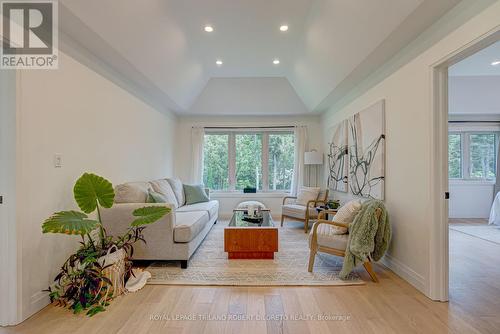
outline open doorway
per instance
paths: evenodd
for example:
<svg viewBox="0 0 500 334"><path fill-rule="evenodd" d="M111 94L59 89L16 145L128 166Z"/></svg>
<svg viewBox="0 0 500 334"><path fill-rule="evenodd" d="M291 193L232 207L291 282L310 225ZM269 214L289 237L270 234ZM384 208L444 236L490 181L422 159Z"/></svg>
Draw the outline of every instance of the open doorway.
<svg viewBox="0 0 500 334"><path fill-rule="evenodd" d="M462 65L470 63L467 59L494 45L500 41L500 25L494 29L448 55L432 65L431 98L431 119L432 127L430 148L432 165L430 181L431 195L431 210L430 261L428 294L433 300L448 301L452 290L456 287L464 287L464 282L459 279L475 277L471 273L483 274L484 270L465 266L459 262L466 259L471 263L479 264L472 255L473 246L469 248L469 252L460 254L450 253L454 251L454 235L450 237L449 217L456 218L450 214L450 210L464 210L468 205L472 211L470 199L476 197L470 191L461 199L457 193L449 195L458 185L463 186L474 183L465 183L461 178L486 172L489 176L476 183L496 183L496 160L494 157L494 168L490 165L478 168L478 162L483 163L477 148L480 144L492 139L492 135L486 136L478 136L489 131L494 129L496 119L488 118L492 115L479 116L475 119L478 124L476 128L458 128L460 121L469 125L467 117L474 113L478 114L476 105L466 111L460 108L465 106L463 101L449 102L449 87L453 90L461 87L453 77L457 75L458 64L464 61ZM491 195L482 208L482 217L493 199L493 189ZM497 69L496 60L500 55L496 55L485 66ZM493 151L498 151L498 134L494 133ZM473 66L464 66L462 74ZM452 91L451 99L458 94ZM458 97L463 97L459 90ZM449 177L455 179L451 183ZM495 176L493 181L492 172Z"/></svg>
<svg viewBox="0 0 500 334"><path fill-rule="evenodd" d="M500 272L494 264L500 251L500 196L496 196L500 188L499 144L500 140L500 41L496 41L484 48L464 58L448 67L447 75L448 111L448 178L449 200L448 204L449 252L449 297L452 302L475 304L470 298L470 290L478 289L472 294L484 300L485 294L484 287L500 280ZM469 289L469 294L462 293L464 289ZM469 296L467 301L462 299L465 295ZM475 312L471 307L471 315Z"/></svg>

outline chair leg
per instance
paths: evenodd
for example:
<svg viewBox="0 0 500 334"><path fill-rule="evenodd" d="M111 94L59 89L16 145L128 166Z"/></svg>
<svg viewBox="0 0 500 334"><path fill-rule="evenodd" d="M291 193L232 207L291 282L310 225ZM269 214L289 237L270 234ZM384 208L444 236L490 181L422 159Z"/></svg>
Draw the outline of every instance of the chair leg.
<svg viewBox="0 0 500 334"><path fill-rule="evenodd" d="M309 220L307 217L304 222L304 228L306 234L308 232L308 228Z"/></svg>
<svg viewBox="0 0 500 334"><path fill-rule="evenodd" d="M310 254L308 266L308 271L311 272L313 271L313 269L316 253L317 251L315 249L311 249L310 252Z"/></svg>
<svg viewBox="0 0 500 334"><path fill-rule="evenodd" d="M281 227L283 227L284 220L284 216L282 213L281 220Z"/></svg>
<svg viewBox="0 0 500 334"><path fill-rule="evenodd" d="M367 261L363 263L363 265L366 271L367 271L371 278L374 282L378 282L378 279L372 267L371 262Z"/></svg>

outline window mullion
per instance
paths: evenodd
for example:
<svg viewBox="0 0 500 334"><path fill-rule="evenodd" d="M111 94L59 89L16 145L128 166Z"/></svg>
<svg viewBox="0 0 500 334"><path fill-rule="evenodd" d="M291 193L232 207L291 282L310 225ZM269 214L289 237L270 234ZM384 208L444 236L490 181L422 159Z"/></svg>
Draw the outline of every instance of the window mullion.
<svg viewBox="0 0 500 334"><path fill-rule="evenodd" d="M471 178L470 171L471 173L470 166L470 134L466 132L462 134L463 138L463 166L464 176L462 176L466 179L470 179Z"/></svg>
<svg viewBox="0 0 500 334"><path fill-rule="evenodd" d="M236 173L235 169L236 165L236 149L235 136L234 132L230 132L229 134L228 145L228 157L229 179L229 190L233 192L236 188Z"/></svg>
<svg viewBox="0 0 500 334"><path fill-rule="evenodd" d="M268 191L269 189L269 165L268 167L269 161L269 134L268 132L264 132L262 136L262 152L261 156L262 180L262 185L263 191Z"/></svg>

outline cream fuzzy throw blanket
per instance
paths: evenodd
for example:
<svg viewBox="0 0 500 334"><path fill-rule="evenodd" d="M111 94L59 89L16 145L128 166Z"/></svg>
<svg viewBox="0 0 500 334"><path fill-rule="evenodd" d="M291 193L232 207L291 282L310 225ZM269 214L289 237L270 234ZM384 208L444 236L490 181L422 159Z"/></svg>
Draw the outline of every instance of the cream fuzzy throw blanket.
<svg viewBox="0 0 500 334"><path fill-rule="evenodd" d="M361 210L356 216L349 228L349 236L342 269L340 273L340 278L346 279L351 272L357 265L361 264L367 260L369 255L374 262L380 260L385 253L389 245L391 237L391 227L386 209L382 201L376 200L368 200L362 204ZM375 212L379 208L383 211L378 222L376 218Z"/></svg>

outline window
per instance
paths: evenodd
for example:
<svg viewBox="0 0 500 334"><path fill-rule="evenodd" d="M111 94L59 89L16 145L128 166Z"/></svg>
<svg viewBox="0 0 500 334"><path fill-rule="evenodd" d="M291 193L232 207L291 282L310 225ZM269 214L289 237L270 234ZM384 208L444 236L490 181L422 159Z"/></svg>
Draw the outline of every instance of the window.
<svg viewBox="0 0 500 334"><path fill-rule="evenodd" d="M495 178L496 170L496 134L486 133L484 134L470 134L470 159L469 163L470 169L470 177L474 178L491 179Z"/></svg>
<svg viewBox="0 0 500 334"><path fill-rule="evenodd" d="M213 134L209 135L205 135L204 142L204 155L203 178L204 184L212 190L223 190L228 189L229 184L228 165L228 142L229 136L226 134Z"/></svg>
<svg viewBox="0 0 500 334"><path fill-rule="evenodd" d="M269 190L287 190L291 189L291 184L293 176L294 160L294 135L290 133L288 134L270 134L269 137L268 173L269 177Z"/></svg>
<svg viewBox="0 0 500 334"><path fill-rule="evenodd" d="M462 178L462 151L461 134L454 133L449 135L448 149L449 155L449 178Z"/></svg>
<svg viewBox="0 0 500 334"><path fill-rule="evenodd" d="M236 134L236 179L236 190L242 190L247 187L254 187L258 190L262 190L262 134L253 134Z"/></svg>
<svg viewBox="0 0 500 334"><path fill-rule="evenodd" d="M496 178L496 158L498 147L498 134L494 132L450 132L448 144L449 158L449 178L454 179L479 179L490 180Z"/></svg>
<svg viewBox="0 0 500 334"><path fill-rule="evenodd" d="M239 131L227 131L207 132L205 136L204 153L203 179L206 186L216 191L231 191L236 190L241 191L247 187L254 187L259 191L290 191L293 176L294 160L294 134L290 131L281 130L243 132Z"/></svg>

